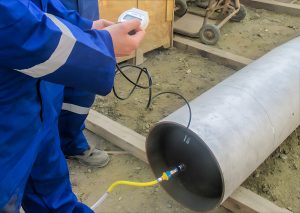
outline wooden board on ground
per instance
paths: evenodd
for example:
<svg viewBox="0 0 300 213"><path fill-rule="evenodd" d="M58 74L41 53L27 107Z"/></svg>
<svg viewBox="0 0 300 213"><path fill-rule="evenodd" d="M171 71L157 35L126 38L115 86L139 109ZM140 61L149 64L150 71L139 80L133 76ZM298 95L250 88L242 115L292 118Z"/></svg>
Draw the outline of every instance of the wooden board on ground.
<svg viewBox="0 0 300 213"><path fill-rule="evenodd" d="M86 128L96 134L116 145L129 152L136 157L148 163L145 151L145 143L146 139L145 137L126 127L97 112L91 109L86 121ZM271 202L248 190L242 187L239 187L222 205L230 210L234 212L287 212L285 213L291 212L285 209L281 208L277 206Z"/></svg>
<svg viewBox="0 0 300 213"><path fill-rule="evenodd" d="M127 151L138 158L146 162L147 160L145 153L145 138L141 135L134 131L124 126L99 113L94 110L90 110L88 117L86 121L86 128L98 135L126 151Z"/></svg>
<svg viewBox="0 0 300 213"><path fill-rule="evenodd" d="M286 213L292 213L292 212L284 208L279 207L277 206L272 202L266 199L247 189L243 187L239 187L222 205L226 208L236 213L244 213L259 212Z"/></svg>
<svg viewBox="0 0 300 213"><path fill-rule="evenodd" d="M275 0L277 1L285 3L293 3L293 1L298 1L296 0Z"/></svg>
<svg viewBox="0 0 300 213"><path fill-rule="evenodd" d="M263 9L272 11L280 13L285 13L289 15L298 16L300 16L300 5L290 3L286 3L280 2L273 0L241 0L241 3L247 6L248 6L259 9Z"/></svg>
<svg viewBox="0 0 300 213"><path fill-rule="evenodd" d="M196 54L200 54L200 55L218 63L224 65L233 69L238 70L251 63L253 61L252 60L241 56L230 53L212 46L205 45L201 43L176 35L175 37L174 35L174 46L180 49L184 50L188 50L188 51Z"/></svg>

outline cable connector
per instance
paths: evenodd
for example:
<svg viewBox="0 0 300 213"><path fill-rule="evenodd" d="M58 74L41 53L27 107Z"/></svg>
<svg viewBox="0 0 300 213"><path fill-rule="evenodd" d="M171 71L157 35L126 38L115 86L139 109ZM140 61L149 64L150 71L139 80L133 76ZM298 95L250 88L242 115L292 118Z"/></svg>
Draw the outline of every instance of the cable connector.
<svg viewBox="0 0 300 213"><path fill-rule="evenodd" d="M173 169L165 172L164 171L161 177L157 179L158 182L167 181L171 178L178 173L183 172L185 169L185 165L183 164L181 164L179 165Z"/></svg>

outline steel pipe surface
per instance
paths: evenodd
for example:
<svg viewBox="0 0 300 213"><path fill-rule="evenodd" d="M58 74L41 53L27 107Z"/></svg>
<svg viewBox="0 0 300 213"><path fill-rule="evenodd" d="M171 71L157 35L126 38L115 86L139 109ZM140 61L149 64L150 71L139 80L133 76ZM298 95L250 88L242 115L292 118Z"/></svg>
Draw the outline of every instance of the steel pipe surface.
<svg viewBox="0 0 300 213"><path fill-rule="evenodd" d="M186 171L163 186L172 197L187 207L199 211L209 210L218 206L232 194L242 183L300 124L300 36L273 50L228 78L200 96L190 102L192 110L192 120L189 130L185 126L188 121L188 113L186 105L164 119L152 128L147 138L146 146L147 156L154 173L158 177L164 171L183 162L186 166Z"/></svg>

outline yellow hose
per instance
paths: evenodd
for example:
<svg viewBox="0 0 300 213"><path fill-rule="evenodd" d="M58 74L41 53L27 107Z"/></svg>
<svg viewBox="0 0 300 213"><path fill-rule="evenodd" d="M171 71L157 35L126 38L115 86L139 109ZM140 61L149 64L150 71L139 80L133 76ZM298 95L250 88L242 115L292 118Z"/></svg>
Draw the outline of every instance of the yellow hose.
<svg viewBox="0 0 300 213"><path fill-rule="evenodd" d="M159 183L160 181L158 180L167 180L169 179L168 175L164 172L162 176L159 178L153 181L147 182L139 182L123 181L116 181L110 185L110 186L107 190L108 193L112 193L111 192L116 186L121 185L126 185L140 187L144 187L153 186Z"/></svg>
<svg viewBox="0 0 300 213"><path fill-rule="evenodd" d="M91 206L91 209L94 210L100 205L102 204L108 195L110 193L111 193L114 188L119 185L125 185L141 187L146 187L153 186L163 181L167 181L175 174L184 170L185 167L184 164L180 164L179 166L174 169L169 171L163 172L162 176L158 178L155 180L148 182L140 182L122 181L116 181L110 185L110 186L107 190L96 202L96 203Z"/></svg>
<svg viewBox="0 0 300 213"><path fill-rule="evenodd" d="M139 182L123 181L117 181L110 185L110 186L107 191L108 192L110 193L116 186L121 185L126 185L133 186L142 187L153 186L159 183L158 182L157 180L153 180L155 181L145 182Z"/></svg>

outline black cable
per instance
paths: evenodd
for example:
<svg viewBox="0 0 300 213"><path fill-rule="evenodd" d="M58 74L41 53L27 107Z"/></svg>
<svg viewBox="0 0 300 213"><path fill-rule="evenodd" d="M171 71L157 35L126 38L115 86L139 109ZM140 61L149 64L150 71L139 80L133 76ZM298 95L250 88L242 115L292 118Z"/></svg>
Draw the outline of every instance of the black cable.
<svg viewBox="0 0 300 213"><path fill-rule="evenodd" d="M113 92L116 97L121 100L125 100L129 98L137 88L144 89L148 89L149 93L148 100L146 107L147 110L151 105L153 100L159 96L165 94L171 94L176 95L183 99L188 107L189 111L189 120L187 126L187 128L189 128L191 121L192 117L192 113L190 105L187 99L182 96L181 94L174 92L168 91L159 93L152 97L152 78L149 72L146 68L142 68L138 66L132 65L127 65L119 66L117 63L115 73L116 75L119 71L125 79L133 85L133 86L129 93L126 97L122 97L118 95L116 90L114 86L113 87ZM134 81L129 78L123 71L124 70L121 69L127 67L131 67L135 68L139 70L138 78ZM139 84L140 79L143 73L146 74L148 81L148 86L144 86Z"/></svg>
<svg viewBox="0 0 300 213"><path fill-rule="evenodd" d="M191 121L192 117L192 113L190 105L187 99L182 96L181 94L175 92L167 91L166 92L162 92L157 94L151 98L150 105L154 99L159 96L165 94L171 94L176 95L182 98L185 102L188 107L189 113L189 120L187 126L187 128L189 128ZM147 106L147 108L151 107L149 106L151 105Z"/></svg>
<svg viewBox="0 0 300 213"><path fill-rule="evenodd" d="M136 88L147 89L149 90L149 94L147 106L150 106L151 102L152 92L152 78L149 72L146 68L142 68L134 65L124 65L120 67L117 63L115 73L116 75L119 71L122 75L122 76L132 84L134 85L129 93L126 97L122 97L118 95L116 90L114 85L113 88L113 92L116 97L121 100L125 100L129 98L132 95ZM121 69L126 67L132 67L137 69L140 70L140 71L137 78L135 82L130 79ZM148 86L139 85L139 83L142 73L145 73L147 77L148 81Z"/></svg>

